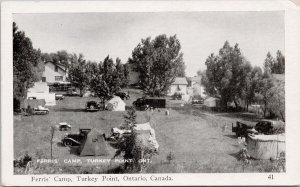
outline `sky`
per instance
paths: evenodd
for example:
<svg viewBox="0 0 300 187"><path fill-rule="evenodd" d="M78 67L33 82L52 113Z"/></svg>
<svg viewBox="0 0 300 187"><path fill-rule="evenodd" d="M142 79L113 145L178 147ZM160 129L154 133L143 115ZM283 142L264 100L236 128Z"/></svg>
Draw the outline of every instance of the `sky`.
<svg viewBox="0 0 300 187"><path fill-rule="evenodd" d="M205 62L206 58L212 53L217 54L219 50L227 40L233 46L238 43L243 55L250 61L253 66L262 66L268 50L275 58L277 49L284 53L284 12L280 11L265 12L261 11L248 12L174 12L112 13L70 13L14 14L13 19L17 24L20 30L23 30L32 41L34 48L40 48L42 52L50 53L65 50L70 53L83 54L85 59L98 62L102 61L108 55L115 59L119 56L124 64L131 55L133 50L141 41L141 39L148 37L154 38L158 35L163 34L170 36L176 35L181 44L184 59L186 66L186 72L187 76L194 76L198 70L202 70L206 69Z"/></svg>

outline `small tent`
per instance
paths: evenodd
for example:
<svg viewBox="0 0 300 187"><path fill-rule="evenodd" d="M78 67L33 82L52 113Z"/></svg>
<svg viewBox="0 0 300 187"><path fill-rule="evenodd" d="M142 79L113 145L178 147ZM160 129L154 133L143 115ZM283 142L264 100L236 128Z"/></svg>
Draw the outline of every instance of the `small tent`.
<svg viewBox="0 0 300 187"><path fill-rule="evenodd" d="M204 105L211 108L219 107L220 105L220 99L213 97L208 97L208 98L204 100Z"/></svg>
<svg viewBox="0 0 300 187"><path fill-rule="evenodd" d="M112 99L107 102L106 109L110 111L125 111L125 107L126 105L124 101L119 97L118 96L114 96Z"/></svg>
<svg viewBox="0 0 300 187"><path fill-rule="evenodd" d="M38 108L38 106L42 106L44 107L46 103L44 99L24 99L21 103L21 108L26 109L28 108L29 105L31 108Z"/></svg>
<svg viewBox="0 0 300 187"><path fill-rule="evenodd" d="M44 104L47 106L51 106L56 105L55 94L56 93L49 93L49 87L46 82L35 82L33 87L28 89L27 94L27 98L34 97L37 99L44 99L46 103Z"/></svg>
<svg viewBox="0 0 300 187"><path fill-rule="evenodd" d="M105 156L109 154L108 148L104 137L104 133L95 129L92 129L87 135L85 139L83 141L80 146L80 156Z"/></svg>
<svg viewBox="0 0 300 187"><path fill-rule="evenodd" d="M149 142L151 146L153 146L157 151L159 147L159 145L156 139L155 132L155 131L151 126L149 122L141 124L135 124L135 126L133 128L134 132L136 132L138 134L145 134L141 136L143 136L143 138L147 137L148 142L148 144Z"/></svg>
<svg viewBox="0 0 300 187"><path fill-rule="evenodd" d="M285 135L283 134L277 134L273 135L259 135L249 136L249 138L247 142L247 148L250 155L252 157L256 159L265 159L276 158L280 156L280 153L285 152Z"/></svg>

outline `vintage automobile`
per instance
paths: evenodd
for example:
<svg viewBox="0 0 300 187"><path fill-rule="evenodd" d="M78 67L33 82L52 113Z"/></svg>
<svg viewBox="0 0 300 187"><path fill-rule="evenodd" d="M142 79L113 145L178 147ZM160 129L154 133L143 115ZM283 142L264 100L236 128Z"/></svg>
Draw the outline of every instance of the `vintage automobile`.
<svg viewBox="0 0 300 187"><path fill-rule="evenodd" d="M126 99L126 100L130 99L130 97L127 93L123 92L118 92L113 95L120 97L123 101L124 100Z"/></svg>
<svg viewBox="0 0 300 187"><path fill-rule="evenodd" d="M80 96L80 91L74 87L70 87L69 89L68 87L67 94L69 96Z"/></svg>
<svg viewBox="0 0 300 187"><path fill-rule="evenodd" d="M199 96L193 96L192 100L192 104L203 104L204 103L204 99Z"/></svg>
<svg viewBox="0 0 300 187"><path fill-rule="evenodd" d="M72 134L66 133L62 140L62 144L65 146L80 146L82 142L82 140L84 140L89 132L92 130L90 129L79 129L79 132L77 133L70 133Z"/></svg>
<svg viewBox="0 0 300 187"><path fill-rule="evenodd" d="M70 131L72 127L72 126L65 122L61 122L60 124L59 122L59 128L58 126L59 131Z"/></svg>
<svg viewBox="0 0 300 187"><path fill-rule="evenodd" d="M106 139L109 141L116 141L120 139L122 137L127 137L131 135L131 130L124 129L120 129L115 127L116 128L112 128L111 131L112 132L111 136Z"/></svg>
<svg viewBox="0 0 300 187"><path fill-rule="evenodd" d="M258 122L255 127L255 130L259 133L267 135L274 134L284 133L285 129L285 123L283 121L271 120L262 120Z"/></svg>
<svg viewBox="0 0 300 187"><path fill-rule="evenodd" d="M159 108L166 108L166 99L162 98L138 98L137 100L133 102L133 106L138 109L141 110L146 110L150 108L154 108L152 109Z"/></svg>
<svg viewBox="0 0 300 187"><path fill-rule="evenodd" d="M63 100L64 99L64 95L62 94L55 94L55 99L58 100Z"/></svg>
<svg viewBox="0 0 300 187"><path fill-rule="evenodd" d="M249 133L255 131L255 133L259 134L263 134L267 135L274 134L284 133L285 129L285 123L281 121L271 120L260 120L260 121L255 124L256 125L251 124L247 124L240 122L236 122L236 126L233 126L233 123L232 126L232 132L235 132L237 137L247 137Z"/></svg>
<svg viewBox="0 0 300 187"><path fill-rule="evenodd" d="M86 110L89 111L98 111L103 108L101 104L99 102L95 101L88 101L86 104Z"/></svg>
<svg viewBox="0 0 300 187"><path fill-rule="evenodd" d="M40 105L34 108L33 109L33 114L36 115L44 115L49 113L49 109Z"/></svg>

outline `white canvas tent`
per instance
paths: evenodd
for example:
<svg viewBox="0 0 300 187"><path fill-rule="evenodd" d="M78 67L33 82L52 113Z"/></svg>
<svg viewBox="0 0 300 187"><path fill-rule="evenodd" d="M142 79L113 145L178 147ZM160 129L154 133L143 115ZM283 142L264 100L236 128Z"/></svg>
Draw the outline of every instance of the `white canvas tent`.
<svg viewBox="0 0 300 187"><path fill-rule="evenodd" d="M208 98L204 100L204 105L208 107L218 107L219 105L220 100L217 98L212 97L208 97Z"/></svg>
<svg viewBox="0 0 300 187"><path fill-rule="evenodd" d="M159 145L156 139L155 132L155 131L151 126L149 122L146 123L140 124L135 124L135 127L134 125L133 130L137 132L142 131L140 132L144 131L148 131L149 133L149 137L148 141L157 151L159 147Z"/></svg>
<svg viewBox="0 0 300 187"><path fill-rule="evenodd" d="M250 156L256 159L266 159L275 158L279 156L281 152L285 152L285 135L283 134L279 134L275 135L260 135L250 136L247 142L247 148Z"/></svg>
<svg viewBox="0 0 300 187"><path fill-rule="evenodd" d="M46 82L35 82L33 87L29 89L28 90L27 94L27 98L34 97L37 99L44 99L46 103L45 105L47 106L56 105L55 94L56 93L49 93L49 87Z"/></svg>
<svg viewBox="0 0 300 187"><path fill-rule="evenodd" d="M118 96L114 96L112 99L107 102L106 109L110 111L125 111L125 107L126 105L124 101L119 97Z"/></svg>

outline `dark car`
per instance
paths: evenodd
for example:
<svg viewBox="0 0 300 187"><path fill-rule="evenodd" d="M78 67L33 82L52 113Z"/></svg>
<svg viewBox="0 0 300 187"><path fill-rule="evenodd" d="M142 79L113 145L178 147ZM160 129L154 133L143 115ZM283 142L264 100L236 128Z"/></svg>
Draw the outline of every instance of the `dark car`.
<svg viewBox="0 0 300 187"><path fill-rule="evenodd" d="M238 137L240 136L243 137L247 137L250 130L255 130L256 133L263 134L267 135L284 133L285 129L285 123L281 121L266 120L262 120L260 121L254 125L255 124L247 124L240 122L236 122L236 126L232 126L232 132L235 132Z"/></svg>
<svg viewBox="0 0 300 187"><path fill-rule="evenodd" d="M64 95L62 94L55 94L55 99L58 100L63 100L64 99Z"/></svg>
<svg viewBox="0 0 300 187"><path fill-rule="evenodd" d="M72 125L70 125L65 122L61 122L60 124L59 122L59 128L58 126L59 131L70 131L72 127L70 126Z"/></svg>
<svg viewBox="0 0 300 187"><path fill-rule="evenodd" d="M204 103L204 99L202 97L198 96L193 96L192 100L192 104L203 104Z"/></svg>
<svg viewBox="0 0 300 187"><path fill-rule="evenodd" d="M79 132L78 133L66 134L62 140L62 144L66 146L77 146L81 145L82 141L86 138L87 134L92 130L90 129L79 129Z"/></svg>
<svg viewBox="0 0 300 187"><path fill-rule="evenodd" d="M133 106L137 108L138 109L142 110L146 110L150 108L166 108L166 99L162 98L141 98L137 99L137 100L133 102Z"/></svg>
<svg viewBox="0 0 300 187"><path fill-rule="evenodd" d="M281 121L269 120L261 120L256 124L255 129L258 133L267 134L265 135L276 134L283 133L285 130L285 123Z"/></svg>
<svg viewBox="0 0 300 187"><path fill-rule="evenodd" d="M123 100L125 100L126 98L126 100L130 99L130 97L127 93L123 92L117 92L119 93L115 93L114 95L119 97Z"/></svg>
<svg viewBox="0 0 300 187"><path fill-rule="evenodd" d="M68 87L67 94L69 96L80 96L80 91L74 87L70 87L69 89Z"/></svg>
<svg viewBox="0 0 300 187"><path fill-rule="evenodd" d="M95 101L88 101L86 105L86 110L89 111L97 111L101 109L102 107L100 106L102 106L99 102Z"/></svg>

